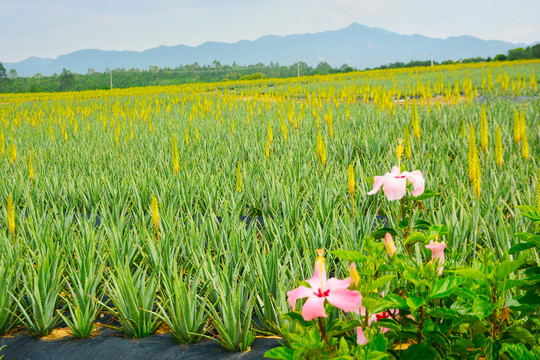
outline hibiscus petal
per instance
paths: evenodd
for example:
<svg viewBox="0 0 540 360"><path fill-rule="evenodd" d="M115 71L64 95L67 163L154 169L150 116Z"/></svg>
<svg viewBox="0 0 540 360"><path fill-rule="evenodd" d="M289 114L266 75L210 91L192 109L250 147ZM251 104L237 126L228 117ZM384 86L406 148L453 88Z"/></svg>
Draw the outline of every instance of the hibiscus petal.
<svg viewBox="0 0 540 360"><path fill-rule="evenodd" d="M348 289L351 284L351 280L352 279L348 278L342 280L334 278L330 278L327 282L325 288L326 289L336 290L339 289Z"/></svg>
<svg viewBox="0 0 540 360"><path fill-rule="evenodd" d="M397 178L393 177L386 180L383 187L383 190L386 196L390 201L402 199L405 194L406 190L406 178Z"/></svg>
<svg viewBox="0 0 540 360"><path fill-rule="evenodd" d="M416 170L411 173L407 175L407 180L409 180L413 186L414 188L412 192L413 197L414 196L418 196L422 194L424 192L425 188L425 181L422 174L419 170Z"/></svg>
<svg viewBox="0 0 540 360"><path fill-rule="evenodd" d="M375 176L374 179L374 183L373 188L369 193L368 191L367 195L373 195L378 192L386 179L387 179L388 175L383 175L385 176Z"/></svg>
<svg viewBox="0 0 540 360"><path fill-rule="evenodd" d="M393 175L391 176L394 177L401 175L400 170L397 166L393 166L391 171L389 175Z"/></svg>
<svg viewBox="0 0 540 360"><path fill-rule="evenodd" d="M357 343L360 345L365 345L368 343L368 339L366 337L362 328L363 327L357 327Z"/></svg>
<svg viewBox="0 0 540 360"><path fill-rule="evenodd" d="M324 306L325 297L319 297L313 294L311 295L305 303L302 309L302 315L305 321L309 321L317 317L327 317Z"/></svg>
<svg viewBox="0 0 540 360"><path fill-rule="evenodd" d="M304 286L300 286L300 287L290 291L287 293L289 302L293 310L295 310L296 300L299 298L304 298L313 295L314 293L313 289Z"/></svg>
<svg viewBox="0 0 540 360"><path fill-rule="evenodd" d="M347 312L354 312L358 313L362 303L362 295L358 291L345 289L340 288L336 290L330 289L329 295L327 296L327 300L334 306L343 310Z"/></svg>

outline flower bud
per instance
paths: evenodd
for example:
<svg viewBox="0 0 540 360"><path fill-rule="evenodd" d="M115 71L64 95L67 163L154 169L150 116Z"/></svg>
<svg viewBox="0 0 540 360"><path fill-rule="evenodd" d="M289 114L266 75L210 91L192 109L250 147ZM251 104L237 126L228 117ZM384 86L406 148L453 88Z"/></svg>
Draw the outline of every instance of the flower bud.
<svg viewBox="0 0 540 360"><path fill-rule="evenodd" d="M387 253L390 258L392 258L396 253L396 249L395 245L393 241L392 235L390 233L386 233L384 241Z"/></svg>

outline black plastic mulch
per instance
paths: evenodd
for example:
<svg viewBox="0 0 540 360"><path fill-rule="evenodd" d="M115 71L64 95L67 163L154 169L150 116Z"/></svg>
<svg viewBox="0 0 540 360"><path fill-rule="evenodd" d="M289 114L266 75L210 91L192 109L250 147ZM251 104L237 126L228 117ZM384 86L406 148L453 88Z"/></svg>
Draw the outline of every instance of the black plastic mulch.
<svg viewBox="0 0 540 360"><path fill-rule="evenodd" d="M229 352L213 341L207 340L186 347L175 342L169 334L154 335L143 339L133 339L122 336L120 332L102 327L101 334L88 339L63 338L56 340L45 340L25 334L16 335L12 337L0 337L0 347L8 345L0 351L0 356L4 356L3 360L51 360L74 359L86 360L101 359L164 359L215 359L219 360L232 359L263 359L265 352L279 345L279 338L256 338L251 347L251 351L243 352Z"/></svg>

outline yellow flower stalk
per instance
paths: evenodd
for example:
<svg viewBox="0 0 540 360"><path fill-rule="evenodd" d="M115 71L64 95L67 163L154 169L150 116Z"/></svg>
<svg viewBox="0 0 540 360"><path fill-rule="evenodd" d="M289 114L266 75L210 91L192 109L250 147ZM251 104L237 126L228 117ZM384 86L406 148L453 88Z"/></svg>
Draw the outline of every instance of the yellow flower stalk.
<svg viewBox="0 0 540 360"><path fill-rule="evenodd" d="M360 280L360 276L355 264L351 262L350 267L350 275L351 283L354 287L358 286Z"/></svg>
<svg viewBox="0 0 540 360"><path fill-rule="evenodd" d="M3 156L5 154L4 145L4 131L3 126L0 134L0 151Z"/></svg>
<svg viewBox="0 0 540 360"><path fill-rule="evenodd" d="M281 128L283 135L285 141L287 141L288 134L286 125L282 117L281 122Z"/></svg>
<svg viewBox="0 0 540 360"><path fill-rule="evenodd" d="M31 155L30 153L28 168L29 166L29 177L31 182L33 183L34 179L34 174L33 163L34 151L32 147L31 151Z"/></svg>
<svg viewBox="0 0 540 360"><path fill-rule="evenodd" d="M234 136L235 132L235 127L234 118L232 118L231 121L231 127L232 133Z"/></svg>
<svg viewBox="0 0 540 360"><path fill-rule="evenodd" d="M243 186L242 179L242 174L240 166L240 163L237 163L236 180L236 188L237 192L242 192L242 184Z"/></svg>
<svg viewBox="0 0 540 360"><path fill-rule="evenodd" d="M13 201L12 196L13 195L9 194L8 199L8 205L7 209L8 215L8 223L9 231L13 238L14 238L15 234L15 213Z"/></svg>
<svg viewBox="0 0 540 360"><path fill-rule="evenodd" d="M268 141L265 141L265 153L267 158L269 158L270 154L269 144Z"/></svg>
<svg viewBox="0 0 540 360"><path fill-rule="evenodd" d="M478 157L476 145L476 141L474 128L471 122L470 126L470 130L468 146L468 159L469 173L470 181L473 183L476 177Z"/></svg>
<svg viewBox="0 0 540 360"><path fill-rule="evenodd" d="M179 158L177 146L177 143L175 135L173 133L172 146L172 160L173 170L176 175L179 171Z"/></svg>
<svg viewBox="0 0 540 360"><path fill-rule="evenodd" d="M325 144L319 131L317 139L317 154L322 171L324 169L326 161L326 149Z"/></svg>
<svg viewBox="0 0 540 360"><path fill-rule="evenodd" d="M185 140L186 148L189 144L189 136L188 127L186 127L185 130Z"/></svg>
<svg viewBox="0 0 540 360"><path fill-rule="evenodd" d="M355 184L354 167L350 164L349 164L347 172L348 184L348 191L350 195L351 201L351 211L354 217L354 200Z"/></svg>
<svg viewBox="0 0 540 360"><path fill-rule="evenodd" d="M537 82L535 78L535 74L534 69L531 73L530 78L529 85L532 90L536 91L537 89Z"/></svg>
<svg viewBox="0 0 540 360"><path fill-rule="evenodd" d="M409 127L407 126L405 127L405 131L404 148L406 157L410 160L412 156L412 151L410 139Z"/></svg>
<svg viewBox="0 0 540 360"><path fill-rule="evenodd" d="M496 162L498 166L502 165L503 163L503 151L502 134L500 126L501 125L497 125L496 140L496 145L495 143L496 149Z"/></svg>
<svg viewBox="0 0 540 360"><path fill-rule="evenodd" d="M474 192L475 198L480 198L481 194L481 176L480 165L478 159L478 154L476 151L476 174L473 182Z"/></svg>
<svg viewBox="0 0 540 360"><path fill-rule="evenodd" d="M480 123L480 127L481 147L484 154L488 153L487 152L488 142L488 125L486 112L484 103L483 105L482 103L482 108L480 118L481 116Z"/></svg>
<svg viewBox="0 0 540 360"><path fill-rule="evenodd" d="M151 208L152 218L156 233L156 240L159 236L159 212L158 201L156 196L152 196Z"/></svg>
<svg viewBox="0 0 540 360"><path fill-rule="evenodd" d="M401 166L400 164L404 153L403 139L398 139L398 144L396 147L396 155L398 162L398 168L402 167Z"/></svg>
<svg viewBox="0 0 540 360"><path fill-rule="evenodd" d="M151 118L148 118L148 123L149 133L152 133L152 123Z"/></svg>
<svg viewBox="0 0 540 360"><path fill-rule="evenodd" d="M413 99L412 105L411 110L412 108L411 115L411 122L413 134L416 139L419 140L420 136L420 129L418 112L415 99Z"/></svg>

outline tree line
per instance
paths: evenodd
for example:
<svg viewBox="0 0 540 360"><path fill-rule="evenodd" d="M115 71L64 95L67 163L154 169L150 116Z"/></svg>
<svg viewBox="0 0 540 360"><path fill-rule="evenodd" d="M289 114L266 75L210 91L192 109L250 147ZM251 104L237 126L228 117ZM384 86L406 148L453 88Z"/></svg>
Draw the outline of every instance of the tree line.
<svg viewBox="0 0 540 360"><path fill-rule="evenodd" d="M19 77L13 68L8 72L0 62L0 92L9 93L74 91L104 89L109 89L111 85L115 88L122 88L161 85L176 85L189 83L210 82L219 82L237 80L252 80L264 78L283 78L301 76L323 75L355 71L358 70L345 64L338 68L334 68L324 61L319 63L316 67L312 67L304 62L298 62L290 66L286 66L271 62L267 65L261 63L244 66L235 64L229 65L224 65L216 60L210 65L200 65L196 63L189 65L181 65L175 68L160 68L151 65L148 69L108 69L104 72L97 72L90 68L86 74L76 74L65 68L60 74L45 76L38 73L31 77ZM499 54L493 58L470 58L457 61L462 63L500 61L528 59L540 59L540 43L529 47L512 49L505 54ZM385 69L431 65L431 60L424 61L396 62L380 66L373 69ZM439 64L451 64L457 62L447 59Z"/></svg>

